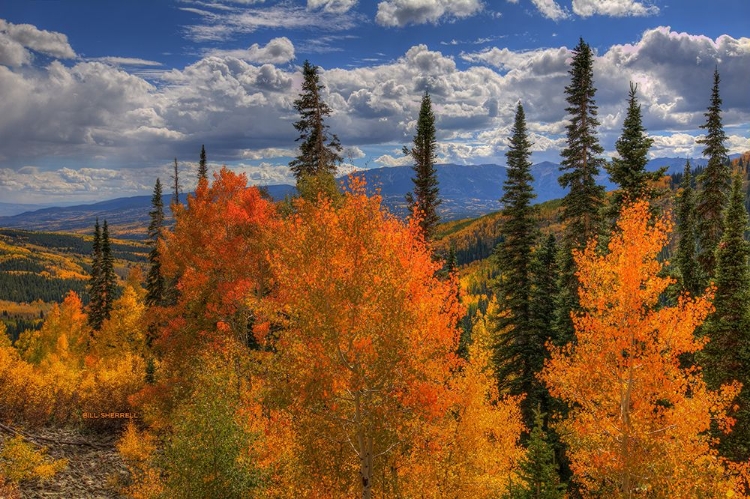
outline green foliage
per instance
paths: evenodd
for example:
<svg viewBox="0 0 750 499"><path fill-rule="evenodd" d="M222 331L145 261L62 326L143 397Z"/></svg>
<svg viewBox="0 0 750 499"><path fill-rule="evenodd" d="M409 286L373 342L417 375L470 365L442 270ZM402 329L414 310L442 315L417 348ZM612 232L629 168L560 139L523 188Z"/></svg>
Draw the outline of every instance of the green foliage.
<svg viewBox="0 0 750 499"><path fill-rule="evenodd" d="M710 316L703 330L710 340L698 358L703 367L708 388L717 389L722 385L738 379L744 386L738 399L739 411L735 416L737 421L731 434L721 436L721 452L735 461L746 461L750 456L750 395L747 388L750 384L750 269L747 264L750 253L750 244L743 238L748 225L748 215L744 205L744 195L741 175L735 175L729 203L724 218L723 235L716 252L716 288L714 302L715 312Z"/></svg>
<svg viewBox="0 0 750 499"><path fill-rule="evenodd" d="M435 118L432 108L429 93L425 92L422 99L417 125L412 148L404 147L403 151L406 155L411 156L414 162L412 167L415 173L415 177L411 179L414 184L414 191L407 194L406 198L410 212L418 214L420 218L419 224L426 239L431 240L435 235L440 218L436 210L440 204L438 181L435 168L436 150L436 137Z"/></svg>
<svg viewBox="0 0 750 499"><path fill-rule="evenodd" d="M620 189L613 193L608 211L609 218L614 219L619 215L625 200L647 199L652 201L661 193L653 187L653 183L659 180L665 174L666 166L654 172L645 171L648 160L648 152L654 140L648 136L642 122L641 107L636 98L637 86L631 82L628 101L628 108L621 135L616 144L616 149L619 156L612 159L611 163L605 165L611 181L619 185Z"/></svg>
<svg viewBox="0 0 750 499"><path fill-rule="evenodd" d="M497 247L495 259L501 274L496 292L501 311L496 320L495 359L499 388L513 395L528 394L521 405L525 424L532 424L532 409L540 401L532 395L540 391L541 385L535 376L543 368L544 342L540 342L532 325L531 310L531 280L532 250L537 236L536 221L536 209L530 204L534 197L531 171L531 143L528 139L523 106L518 103L509 149L507 153L508 175L504 185L504 193L501 199L504 217L501 222L501 230L505 240Z"/></svg>
<svg viewBox="0 0 750 499"><path fill-rule="evenodd" d="M89 323L95 331L99 330L104 322L110 316L114 300L118 297L117 276L114 271L114 261L110 243L108 225L105 219L101 228L97 219L95 227L92 256L92 270L89 285Z"/></svg>
<svg viewBox="0 0 750 499"><path fill-rule="evenodd" d="M722 236L723 216L727 201L727 196L730 188L731 176L725 143L726 137L722 124L721 111L722 100L719 95L719 86L720 80L718 69L714 73L714 79L709 108L705 114L707 122L700 127L706 130L706 136L696 141L704 146L703 155L708 158L708 162L703 173L699 176L698 181L701 187L697 195L696 213L698 244L699 252L697 256L704 279L704 286L714 276L716 261L716 249Z"/></svg>
<svg viewBox="0 0 750 499"><path fill-rule="evenodd" d="M206 354L200 360L194 374L195 378L194 391L173 414L173 431L165 447L162 464L167 477L165 498L194 498L217 499L254 497L253 491L261 485L260 474L249 458L253 437L244 426L236 411L240 404L241 385L233 366L233 361Z"/></svg>
<svg viewBox="0 0 750 499"><path fill-rule="evenodd" d="M695 197L690 164L687 160L682 178L682 190L676 201L677 217L677 225L676 229L679 236L678 246L675 261L679 274L679 290L688 292L695 297L703 291L701 286L700 269L696 260L696 242Z"/></svg>
<svg viewBox="0 0 750 499"><path fill-rule="evenodd" d="M206 146L202 145L200 156L198 175L198 180L208 180L207 158L206 157L205 147Z"/></svg>
<svg viewBox="0 0 750 499"><path fill-rule="evenodd" d="M300 120L294 123L294 127L301 134L296 140L301 141L299 154L289 165L296 179L300 192L300 180L309 177L313 177L321 175L335 177L338 165L342 160L341 153L342 148L337 136L328 132L328 127L324 122L325 118L331 114L331 108L323 101L321 93L324 87L320 82L318 71L318 67L311 64L306 60L303 66L303 76L304 80L299 98L294 101L294 106L300 115ZM315 186L315 183L307 183L306 187ZM317 199L317 194L311 198Z"/></svg>
<svg viewBox="0 0 750 499"><path fill-rule="evenodd" d="M543 427L544 415L538 408L534 413L533 428L531 432L527 447L527 453L521 461L519 474L522 484L513 484L507 498L512 499L563 499L566 495L566 485L560 482L553 446L549 442L547 435Z"/></svg>
<svg viewBox="0 0 750 499"><path fill-rule="evenodd" d="M596 134L596 129L599 125L597 107L594 100L596 89L593 82L593 50L582 39L573 51L573 58L569 72L571 76L571 84L565 87L566 99L569 105L565 110L571 117L567 128L567 146L562 152L561 171L565 172L559 178L559 182L562 187L570 189L563 200L562 220L567 223L565 242L568 247L582 249L589 240L598 234L601 223L600 210L604 202L604 188L596 184L596 177L599 173L599 168L604 165L604 159L599 156L603 151Z"/></svg>
<svg viewBox="0 0 750 499"><path fill-rule="evenodd" d="M150 223L148 227L148 236L151 249L149 256L149 262L150 266L146 281L146 305L151 306L162 305L164 300L166 289L166 285L164 277L161 270L161 265L158 242L162 235L164 216L162 194L162 187L159 179L157 177L152 198L152 209L149 213L150 219Z"/></svg>
<svg viewBox="0 0 750 499"><path fill-rule="evenodd" d="M565 172L558 179L561 186L570 189L562 201L562 220L566 225L561 251L558 305L556 324L557 341L563 342L573 337L573 328L570 313L578 308L578 280L575 275L575 264L571 253L573 249L583 249L589 240L597 236L601 228L601 209L604 204L604 188L596 184L596 177L605 161L600 156L603 151L596 134L598 109L594 100L596 89L593 82L593 50L582 38L574 50L570 71L571 83L565 89L567 105L566 112L571 115L567 130L567 146L562 152L561 171Z"/></svg>

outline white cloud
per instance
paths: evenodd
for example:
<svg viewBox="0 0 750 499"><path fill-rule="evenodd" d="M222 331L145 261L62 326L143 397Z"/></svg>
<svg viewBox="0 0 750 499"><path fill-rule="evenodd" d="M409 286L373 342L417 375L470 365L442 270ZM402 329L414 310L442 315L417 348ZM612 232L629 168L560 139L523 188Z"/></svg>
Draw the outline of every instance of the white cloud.
<svg viewBox="0 0 750 499"><path fill-rule="evenodd" d="M261 8L233 8L211 11L185 7L180 9L200 16L200 23L185 26L185 33L188 38L197 42L227 40L238 34L254 32L259 29L283 29L287 30L302 29L320 29L330 31L339 31L351 29L356 26L360 18L359 14L346 12L334 12L326 9L316 10L309 10L304 7L291 5L282 3L277 5Z"/></svg>
<svg viewBox="0 0 750 499"><path fill-rule="evenodd" d="M115 57L109 57L102 57L89 59L92 61L96 61L115 66L134 66L157 67L164 65L159 62L137 58Z"/></svg>
<svg viewBox="0 0 750 499"><path fill-rule="evenodd" d="M286 37L279 37L271 40L264 46L255 43L246 50L239 49L229 50L220 50L216 49L208 52L208 55L223 57L234 57L252 63L258 63L283 64L289 62L295 58L295 48L291 41Z"/></svg>
<svg viewBox="0 0 750 499"><path fill-rule="evenodd" d="M32 55L29 50L56 58L67 59L75 58L76 54L68 43L67 36L61 33L37 29L36 27L28 24L13 24L0 18L0 64L16 67L31 63Z"/></svg>
<svg viewBox="0 0 750 499"><path fill-rule="evenodd" d="M532 0L532 1L542 15L552 20L557 21L568 18L569 16L568 12L559 6L555 0ZM593 0L598 1L600 0Z"/></svg>
<svg viewBox="0 0 750 499"><path fill-rule="evenodd" d="M357 4L357 0L307 0L307 5L308 9L317 9L321 8L325 11L335 13L343 13L347 12Z"/></svg>
<svg viewBox="0 0 750 499"><path fill-rule="evenodd" d="M265 149L253 150L246 150L241 152L241 159L258 160L285 157L293 157L297 155L297 151L287 148L263 148Z"/></svg>
<svg viewBox="0 0 750 499"><path fill-rule="evenodd" d="M378 165L386 167L403 166L412 165L412 159L408 156L405 155L395 156L389 154L385 154L376 158L374 161Z"/></svg>
<svg viewBox="0 0 750 499"><path fill-rule="evenodd" d="M659 14L659 8L649 2L640 2L633 0L573 0L572 7L575 14L584 17L589 17L595 15L600 15L616 17L635 16L647 16Z"/></svg>
<svg viewBox="0 0 750 499"><path fill-rule="evenodd" d="M483 9L483 3L479 0L387 0L379 2L376 17L376 23L386 26L395 27L403 27L410 24L436 23L443 18L465 18L475 15Z"/></svg>

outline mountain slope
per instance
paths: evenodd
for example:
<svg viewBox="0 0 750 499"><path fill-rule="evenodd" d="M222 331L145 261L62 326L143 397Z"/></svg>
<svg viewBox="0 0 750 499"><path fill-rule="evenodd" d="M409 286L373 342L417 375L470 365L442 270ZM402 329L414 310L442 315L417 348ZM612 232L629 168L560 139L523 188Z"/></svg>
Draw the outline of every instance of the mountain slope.
<svg viewBox="0 0 750 499"><path fill-rule="evenodd" d="M143 238L147 227L151 196L136 196L83 205L42 209L0 218L0 227L45 231L60 231L82 233L91 233L96 218L108 220L113 236ZM440 196L443 201L440 209L442 218L448 221L481 216L500 209L499 201L506 176L506 167L497 164L469 165L444 164L436 166L440 188ZM385 204L391 211L400 216L407 215L405 196L413 187L411 180L413 173L409 166L365 170L361 172L372 192L379 188ZM563 197L566 191L558 185L559 165L551 162L542 162L532 167L536 197L535 202L539 203ZM685 158L659 158L649 162L648 169L655 170L661 166L668 166L668 173L682 172ZM267 186L268 193L276 200L280 200L293 193L294 187L287 185ZM597 181L609 190L615 187L608 181L606 172L602 172ZM705 159L690 160L694 166L705 164ZM164 203L168 206L172 196L165 196Z"/></svg>

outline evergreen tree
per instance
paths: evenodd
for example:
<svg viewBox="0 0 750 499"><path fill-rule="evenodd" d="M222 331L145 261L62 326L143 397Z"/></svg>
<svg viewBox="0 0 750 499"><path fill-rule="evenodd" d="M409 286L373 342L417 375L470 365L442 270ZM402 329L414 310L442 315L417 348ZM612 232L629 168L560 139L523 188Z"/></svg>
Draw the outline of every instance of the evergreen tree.
<svg viewBox="0 0 750 499"><path fill-rule="evenodd" d="M543 427L544 415L538 408L534 413L533 428L528 442L526 455L521 459L519 475L522 481L521 486L513 484L508 497L514 499L563 499L566 495L566 485L560 482L554 449L548 439Z"/></svg>
<svg viewBox="0 0 750 499"><path fill-rule="evenodd" d="M325 86L320 83L318 72L318 67L311 64L306 60L303 66L303 74L304 80L299 98L294 101L294 106L300 115L300 120L294 123L294 127L301 134L296 140L301 142L299 149L300 153L289 165L296 179L298 189L303 196L311 189L310 193L315 195L322 190L336 189L334 177L336 173L338 164L342 161L341 151L342 147L337 136L329 133L328 128L324 121L331 113L331 108L323 101L321 93Z"/></svg>
<svg viewBox="0 0 750 499"><path fill-rule="evenodd" d="M204 180L208 180L207 158L206 157L205 147L206 146L202 145L200 156L199 168L198 172L198 176L199 182L202 178Z"/></svg>
<svg viewBox="0 0 750 499"><path fill-rule="evenodd" d="M727 149L725 145L726 137L722 124L721 113L721 107L722 101L719 95L719 86L720 80L718 70L714 74L714 79L709 108L705 114L707 122L700 127L706 130L706 135L696 142L705 145L702 155L709 159L703 172L698 179L701 188L698 192L696 210L698 243L699 252L697 257L705 280L704 284L714 276L716 249L722 235L723 216L731 180L731 175L728 163Z"/></svg>
<svg viewBox="0 0 750 499"><path fill-rule="evenodd" d="M107 220L103 221L101 244L101 283L100 294L102 302L102 321L109 318L112 310L114 300L117 298L117 276L114 271L114 260L112 255Z"/></svg>
<svg viewBox="0 0 750 499"><path fill-rule="evenodd" d="M500 229L504 239L497 247L495 258L500 271L500 279L496 290L497 300L504 312L496 319L497 334L494 354L499 386L502 392L508 390L512 395L528 394L522 404L525 424L530 425L533 420L533 409L540 401L536 396L542 387L535 375L543 368L544 342L539 339L533 327L530 308L532 252L537 233L536 222L536 208L530 204L534 197L531 171L531 143L528 138L524 111L520 102L517 107L509 148L506 154L508 171L501 200L503 218L500 224Z"/></svg>
<svg viewBox="0 0 750 499"><path fill-rule="evenodd" d="M180 204L179 197L180 188L179 177L179 170L177 158L174 158L174 164L172 177L173 183L173 197L171 203L171 205L175 206Z"/></svg>
<svg viewBox="0 0 750 499"><path fill-rule="evenodd" d="M596 134L596 128L599 124L597 117L598 111L594 98L596 90L593 80L593 53L589 45L582 38L574 50L570 71L571 83L565 89L567 105L566 112L571 115L567 130L567 146L562 152L561 171L565 172L558 179L561 186L570 189L562 201L562 220L566 225L560 252L559 266L560 270L559 289L555 318L556 342L562 344L573 338L573 326L570 313L578 308L578 280L575 275L575 265L571 250L584 248L588 240L598 235L601 225L600 211L604 203L604 188L596 184L596 177L605 161L599 156L603 151Z"/></svg>
<svg viewBox="0 0 750 499"><path fill-rule="evenodd" d="M429 93L425 92L423 96L416 128L416 134L411 149L405 146L403 150L404 154L411 156L414 162L412 167L415 173L415 177L411 179L414 184L414 191L407 194L406 200L411 212L417 212L421 216L420 227L426 240L431 240L434 236L440 220L437 209L440 204L438 181L434 164L436 157L436 137L435 118L432 108Z"/></svg>
<svg viewBox="0 0 750 499"><path fill-rule="evenodd" d="M157 177L152 198L152 209L149 213L150 221L148 228L148 241L151 246L149 257L150 268L147 276L146 285L147 292L145 301L148 306L157 306L163 304L165 292L165 280L161 270L160 256L158 246L158 242L161 237L164 218L162 195L162 186L160 181Z"/></svg>
<svg viewBox="0 0 750 499"><path fill-rule="evenodd" d="M629 200L634 201L642 198L652 201L661 193L654 187L654 183L660 179L666 171L666 166L655 172L645 171L648 160L648 152L654 140L648 136L642 122L641 107L636 98L637 85L631 82L628 101L628 108L622 130L622 134L616 143L616 149L619 156L612 159L611 163L605 165L611 181L619 185L620 189L614 192L612 196L608 214L611 219L617 218L622 208L624 201Z"/></svg>
<svg viewBox="0 0 750 499"><path fill-rule="evenodd" d="M88 285L89 301L88 319L90 324L94 330L98 330L103 322L103 313L102 308L103 306L101 293L102 271L102 237L100 223L96 218L92 248L92 268Z"/></svg>
<svg viewBox="0 0 750 499"><path fill-rule="evenodd" d="M704 375L709 388L715 389L734 380L740 381L744 387L737 401L740 410L734 415L737 420L730 435L720 435L721 441L720 449L725 456L737 461L747 461L750 456L750 397L747 387L750 387L750 269L747 264L750 253L750 244L745 239L744 235L748 225L748 214L745 208L742 180L739 174L734 177L728 208L725 213L722 238L716 252L716 288L714 302L715 312L711 315L702 332L711 338L699 358L704 367Z"/></svg>
<svg viewBox="0 0 750 499"><path fill-rule="evenodd" d="M542 349L546 358L547 352L544 345L550 338L555 315L555 302L558 292L557 246L555 236L551 233L536 250L532 259L531 274L530 305L530 315L533 329L538 339L537 346ZM548 412L549 408L543 403L541 407L544 412Z"/></svg>
<svg viewBox="0 0 750 499"><path fill-rule="evenodd" d="M697 263L696 258L695 196L692 184L693 180L689 160L685 166L681 187L681 193L676 202L678 220L676 229L679 236L679 240L675 262L679 272L679 286L682 291L686 291L695 297L704 291L701 287L700 270Z"/></svg>

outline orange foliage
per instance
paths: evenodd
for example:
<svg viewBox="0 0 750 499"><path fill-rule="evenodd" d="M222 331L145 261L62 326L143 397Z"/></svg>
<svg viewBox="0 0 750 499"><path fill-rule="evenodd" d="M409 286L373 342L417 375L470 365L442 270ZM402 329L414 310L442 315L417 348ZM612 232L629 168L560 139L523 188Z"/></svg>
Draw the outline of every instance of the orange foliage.
<svg viewBox="0 0 750 499"><path fill-rule="evenodd" d="M708 432L712 420L725 429L732 425L725 411L739 390L738 385L726 386L718 392L708 391L698 370L680 368L680 355L701 350L705 341L695 337L693 333L711 311L710 296L693 299L683 296L677 306L659 307L659 297L673 280L659 275L662 265L655 258L667 240L671 224L660 218L651 225L648 203L638 202L624 210L618 223L619 231L613 235L606 254L598 254L595 240L575 256L579 270L581 314L574 317L576 341L562 348L551 348L551 356L541 376L553 395L566 401L571 407L569 418L558 423L558 432L568 445L574 477L588 496L627 497L640 492L655 497L721 497L735 487L713 448Z"/></svg>
<svg viewBox="0 0 750 499"><path fill-rule="evenodd" d="M268 330L276 331L265 339L275 350L270 381L274 402L291 413L304 472L300 478L310 485L298 484L301 497L348 497L397 488L398 476L387 469L398 469L397 455L417 452L409 447L424 425L442 420L455 403L456 397L450 390L450 381L460 362L454 354L459 336L455 325L460 311L453 284L434 277L440 265L434 262L415 225L407 226L383 213L378 197L368 198L356 180L338 208L322 197L317 203L298 202L296 214L286 221L273 249L274 292L265 305L272 327L262 325L255 329L260 339ZM423 458L431 450L423 446Z"/></svg>

